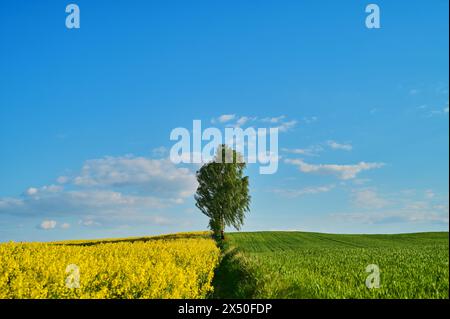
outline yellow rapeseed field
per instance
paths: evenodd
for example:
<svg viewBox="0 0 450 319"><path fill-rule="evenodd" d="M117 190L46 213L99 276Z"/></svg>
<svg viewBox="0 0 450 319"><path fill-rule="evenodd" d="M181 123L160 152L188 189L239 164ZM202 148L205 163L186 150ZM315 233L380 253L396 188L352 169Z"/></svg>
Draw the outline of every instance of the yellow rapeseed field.
<svg viewBox="0 0 450 319"><path fill-rule="evenodd" d="M204 298L213 291L211 284L215 268L219 261L220 251L213 240L208 238L205 233L190 234L187 237L183 234L142 239L104 242L100 241L88 241L52 243L10 243L0 244L0 298Z"/></svg>

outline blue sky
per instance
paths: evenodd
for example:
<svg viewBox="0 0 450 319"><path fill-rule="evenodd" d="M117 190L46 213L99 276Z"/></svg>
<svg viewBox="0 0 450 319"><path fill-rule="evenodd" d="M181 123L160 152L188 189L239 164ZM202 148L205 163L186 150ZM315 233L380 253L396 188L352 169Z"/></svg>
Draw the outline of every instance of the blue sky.
<svg viewBox="0 0 450 319"><path fill-rule="evenodd" d="M0 240L46 240L144 235L205 229L208 221L194 206L195 166L176 166L167 160L167 151L173 144L168 135L176 127L190 128L194 119L222 128L244 117L251 119L246 124L260 127L285 126L279 137L279 171L273 175L260 175L255 164L248 167L251 184L252 206L243 230L299 230L344 233L389 233L423 231L448 231L449 122L448 113L448 1L376 1L381 10L381 29L367 29L365 25L367 1L132 1L80 1L81 29L65 28L65 7L69 1L2 1L0 9ZM235 115L229 121L220 123L221 115ZM119 183L110 176L124 178Z"/></svg>

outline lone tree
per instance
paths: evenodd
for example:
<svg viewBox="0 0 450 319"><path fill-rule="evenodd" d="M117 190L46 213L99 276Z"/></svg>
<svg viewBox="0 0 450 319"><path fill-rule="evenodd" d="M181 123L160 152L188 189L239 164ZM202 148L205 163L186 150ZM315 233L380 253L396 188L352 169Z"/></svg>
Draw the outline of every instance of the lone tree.
<svg viewBox="0 0 450 319"><path fill-rule="evenodd" d="M243 176L246 165L239 153L223 144L218 147L217 153L213 161L204 164L197 172L197 178L199 185L195 195L196 205L201 211L204 214L210 218L209 225L216 238L225 239L224 234L225 226L233 226L238 231L243 224L246 212L248 212L251 198L249 194L249 181L248 176Z"/></svg>

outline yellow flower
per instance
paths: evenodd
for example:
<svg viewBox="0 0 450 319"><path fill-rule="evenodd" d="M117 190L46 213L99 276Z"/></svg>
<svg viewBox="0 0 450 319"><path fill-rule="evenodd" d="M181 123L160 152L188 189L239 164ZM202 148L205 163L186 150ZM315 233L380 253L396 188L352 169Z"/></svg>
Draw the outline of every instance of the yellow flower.
<svg viewBox="0 0 450 319"><path fill-rule="evenodd" d="M211 281L218 262L220 252L214 241L208 238L207 233L184 233L174 235L127 240L77 241L50 243L12 243L0 244L0 298L205 298L212 290Z"/></svg>

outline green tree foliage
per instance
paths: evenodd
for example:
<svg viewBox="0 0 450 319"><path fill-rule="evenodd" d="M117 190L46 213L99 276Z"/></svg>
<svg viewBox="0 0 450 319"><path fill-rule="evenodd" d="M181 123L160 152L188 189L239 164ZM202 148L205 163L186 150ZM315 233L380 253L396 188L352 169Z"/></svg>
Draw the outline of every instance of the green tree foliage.
<svg viewBox="0 0 450 319"><path fill-rule="evenodd" d="M209 225L210 229L214 232L215 236L224 239L224 231L226 226L233 226L238 231L243 224L246 212L248 212L251 198L249 194L249 181L248 176L244 176L244 172L246 165L240 154L225 145L221 145L218 149L216 156L212 161L203 165L197 172L197 178L199 185L195 195L196 205L201 211L204 214L210 218Z"/></svg>

